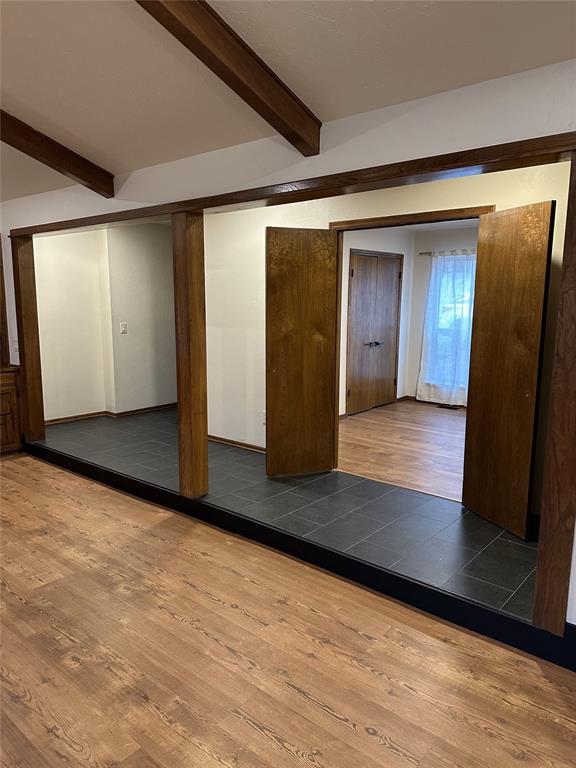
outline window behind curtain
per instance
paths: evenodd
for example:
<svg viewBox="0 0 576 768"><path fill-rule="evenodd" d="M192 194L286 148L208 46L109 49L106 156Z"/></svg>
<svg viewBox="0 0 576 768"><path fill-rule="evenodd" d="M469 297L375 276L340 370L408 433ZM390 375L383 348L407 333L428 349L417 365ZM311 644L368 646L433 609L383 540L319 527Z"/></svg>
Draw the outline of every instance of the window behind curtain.
<svg viewBox="0 0 576 768"><path fill-rule="evenodd" d="M417 399L453 405L466 405L467 401L476 260L476 251L463 250L449 253L441 252L433 254L425 315L421 362L417 388Z"/></svg>

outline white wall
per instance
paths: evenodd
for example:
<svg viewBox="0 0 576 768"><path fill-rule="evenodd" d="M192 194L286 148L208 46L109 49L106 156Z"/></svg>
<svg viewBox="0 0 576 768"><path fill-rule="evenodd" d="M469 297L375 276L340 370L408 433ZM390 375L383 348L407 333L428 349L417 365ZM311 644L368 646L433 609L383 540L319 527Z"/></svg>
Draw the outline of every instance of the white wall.
<svg viewBox="0 0 576 768"><path fill-rule="evenodd" d="M79 186L10 201L2 205L2 229L12 361L18 361L10 249L7 233L13 228L137 207L143 205L197 197L365 167L576 130L576 59L507 77L498 79L328 123L322 128L322 152L318 157L303 158L278 136L136 171L116 180L116 197L106 200ZM254 318L250 329L252 334L259 334L255 318L262 312L257 298L246 302ZM406 210L406 204L419 205L419 193L412 202L401 193L387 203ZM256 370L252 375L256 398L263 383L260 373ZM573 591L568 620L576 623L576 602ZM490 190L485 189L477 194L488 202ZM428 208L443 207L429 200ZM516 199L529 196L530 189L524 195L518 192ZM574 570L573 581L576 592L576 574Z"/></svg>
<svg viewBox="0 0 576 768"><path fill-rule="evenodd" d="M404 254L403 267L398 362L398 383L397 388L398 398L410 393L406 391L406 363L409 341L409 320L411 309L411 290L413 265L414 233L406 228L394 228L344 232L343 245L340 357L340 414L346 414L346 384L348 317L349 271L350 249L362 249L396 253Z"/></svg>
<svg viewBox="0 0 576 768"><path fill-rule="evenodd" d="M138 225L108 228L107 233L114 371L115 413L177 402L172 246L170 226L159 224ZM128 334L120 334L120 322L127 322Z"/></svg>
<svg viewBox="0 0 576 768"><path fill-rule="evenodd" d="M417 229L414 233L414 256L411 297L408 340L406 359L405 382L405 394L415 397L420 364L425 311L431 267L431 257L428 253L454 249L476 249L478 226L463 228L452 228L429 230L423 230Z"/></svg>
<svg viewBox="0 0 576 768"><path fill-rule="evenodd" d="M35 238L34 243L41 359L43 379L45 418L49 420L64 416L104 411L107 406L106 382L109 377L109 346L106 331L105 305L102 298L106 293L102 280L102 270L106 260L105 230Z"/></svg>
<svg viewBox="0 0 576 768"><path fill-rule="evenodd" d="M329 222L402 213L493 204L499 209L550 199L558 200L552 260L557 274L562 259L569 167L568 162L544 166L429 183L281 206L206 215L205 224L209 432L213 435L264 446L265 432L262 416L265 405L265 327L264 298L265 232L267 226L328 228ZM365 231L354 236L367 247L376 243L402 251L408 240L384 240ZM554 278L551 287L551 316L553 316L557 282ZM403 332L403 360L406 359L407 328ZM401 392L405 391L408 381L404 379ZM391 237L407 237L396 232ZM410 305L410 297L406 297L405 307Z"/></svg>
<svg viewBox="0 0 576 768"><path fill-rule="evenodd" d="M176 367L171 230L169 226L145 223L140 225L106 228L78 233L35 237L34 243L45 414L47 420L105 411L116 413L176 402ZM120 334L121 321L128 322L128 334Z"/></svg>

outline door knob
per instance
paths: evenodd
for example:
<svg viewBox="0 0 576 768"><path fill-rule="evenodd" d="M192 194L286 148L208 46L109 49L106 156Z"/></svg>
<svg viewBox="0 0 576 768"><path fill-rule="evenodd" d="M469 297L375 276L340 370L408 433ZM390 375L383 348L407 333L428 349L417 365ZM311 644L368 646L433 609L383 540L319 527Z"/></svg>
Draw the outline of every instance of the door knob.
<svg viewBox="0 0 576 768"><path fill-rule="evenodd" d="M363 344L365 345L363 346L372 347L374 344L374 342L368 342Z"/></svg>
<svg viewBox="0 0 576 768"><path fill-rule="evenodd" d="M383 344L383 342L378 341L374 341L372 345L377 347Z"/></svg>

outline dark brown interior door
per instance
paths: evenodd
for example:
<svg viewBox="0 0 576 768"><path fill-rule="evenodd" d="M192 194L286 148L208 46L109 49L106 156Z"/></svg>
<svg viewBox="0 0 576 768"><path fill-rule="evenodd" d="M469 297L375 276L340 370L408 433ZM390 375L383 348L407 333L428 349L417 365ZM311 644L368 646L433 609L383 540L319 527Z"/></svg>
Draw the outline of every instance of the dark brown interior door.
<svg viewBox="0 0 576 768"><path fill-rule="evenodd" d="M337 232L328 230L268 228L266 248L266 328L267 474L271 477L314 473L331 470L335 467L337 365L338 329L338 277Z"/></svg>
<svg viewBox="0 0 576 768"><path fill-rule="evenodd" d="M526 537L531 493L533 450L546 291L550 260L554 203L545 202L482 215L479 229L467 416L463 487L463 504L473 511L521 537Z"/></svg>
<svg viewBox="0 0 576 768"><path fill-rule="evenodd" d="M370 409L372 405L372 384L373 318L378 270L377 258L351 250L350 257L349 282L348 337L347 348L347 415Z"/></svg>
<svg viewBox="0 0 576 768"><path fill-rule="evenodd" d="M399 330L399 320L401 273L402 260L400 256L377 256L377 278L373 316L372 331L373 336L371 385L372 395L372 407L387 404L396 400L397 369L397 350Z"/></svg>
<svg viewBox="0 0 576 768"><path fill-rule="evenodd" d="M397 348L399 328L400 284L402 256L398 255L351 249L350 254L347 365L347 414L353 414L392 402L396 399L397 362Z"/></svg>

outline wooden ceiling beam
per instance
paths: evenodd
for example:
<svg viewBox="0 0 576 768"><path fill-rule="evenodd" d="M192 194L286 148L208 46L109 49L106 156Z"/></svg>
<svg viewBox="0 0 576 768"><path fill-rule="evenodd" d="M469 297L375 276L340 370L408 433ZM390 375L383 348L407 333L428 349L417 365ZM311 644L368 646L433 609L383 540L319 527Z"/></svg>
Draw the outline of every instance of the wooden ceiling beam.
<svg viewBox="0 0 576 768"><path fill-rule="evenodd" d="M186 47L296 148L305 156L318 155L320 147L320 134L321 122L222 18L203 0L136 0L149 14Z"/></svg>
<svg viewBox="0 0 576 768"><path fill-rule="evenodd" d="M0 140L80 184L107 198L114 197L114 178L112 174L1 109L0 114Z"/></svg>

